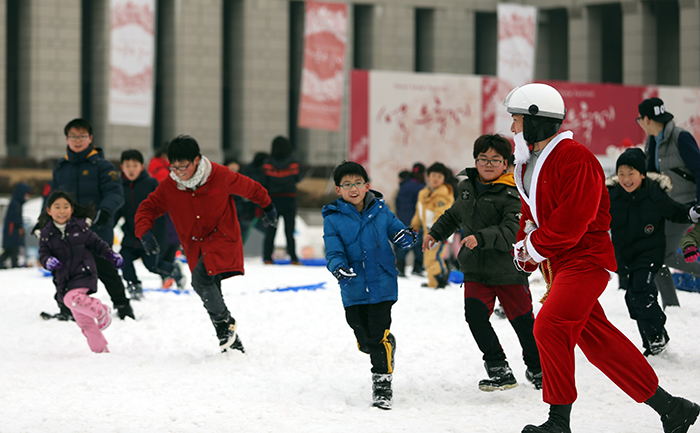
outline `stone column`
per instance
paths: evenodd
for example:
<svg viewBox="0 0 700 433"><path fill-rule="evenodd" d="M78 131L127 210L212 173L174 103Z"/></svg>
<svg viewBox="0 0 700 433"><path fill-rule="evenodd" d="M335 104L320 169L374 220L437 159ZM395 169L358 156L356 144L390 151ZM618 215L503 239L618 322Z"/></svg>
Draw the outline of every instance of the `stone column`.
<svg viewBox="0 0 700 433"><path fill-rule="evenodd" d="M685 86L696 87L700 86L700 1L696 0L679 0L680 51L680 85Z"/></svg>
<svg viewBox="0 0 700 433"><path fill-rule="evenodd" d="M600 82L602 75L602 51L601 28L600 9L582 6L569 7L569 77L570 81L589 82Z"/></svg>
<svg viewBox="0 0 700 433"><path fill-rule="evenodd" d="M656 20L651 12L650 5L642 2L622 2L623 26L623 83L628 85L655 84L657 75L656 66L656 52L657 48L656 37Z"/></svg>
<svg viewBox="0 0 700 433"><path fill-rule="evenodd" d="M411 72L414 68L414 43L415 33L414 29L415 9L409 4L376 4L374 8L374 32L373 41L374 45L373 56L373 68L381 70L406 71Z"/></svg>
<svg viewBox="0 0 700 433"><path fill-rule="evenodd" d="M39 160L58 157L65 154L66 145L63 127L71 119L80 116L81 85L81 0L64 0L60 2L52 0L24 0L21 5L20 20L19 85L19 143L28 151L28 155Z"/></svg>
<svg viewBox="0 0 700 433"><path fill-rule="evenodd" d="M435 8L435 33L434 72L441 73L473 74L475 54L474 49L474 35L475 31L474 20L474 11L460 8L444 7Z"/></svg>

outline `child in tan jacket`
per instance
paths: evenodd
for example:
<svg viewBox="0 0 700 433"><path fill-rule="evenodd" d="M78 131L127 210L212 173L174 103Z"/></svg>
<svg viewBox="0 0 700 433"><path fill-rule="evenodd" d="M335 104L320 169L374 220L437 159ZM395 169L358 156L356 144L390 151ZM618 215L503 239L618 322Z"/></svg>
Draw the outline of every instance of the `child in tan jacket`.
<svg viewBox="0 0 700 433"><path fill-rule="evenodd" d="M416 232L422 228L427 234L434 223L454 202L454 194L453 189L447 181L452 177L452 172L442 163L436 162L427 169L427 186L420 191L414 216L411 222L411 226ZM428 284L423 283L423 287L444 288L447 284L449 273L443 258L444 243L440 243L436 248L424 252L424 264L428 278Z"/></svg>

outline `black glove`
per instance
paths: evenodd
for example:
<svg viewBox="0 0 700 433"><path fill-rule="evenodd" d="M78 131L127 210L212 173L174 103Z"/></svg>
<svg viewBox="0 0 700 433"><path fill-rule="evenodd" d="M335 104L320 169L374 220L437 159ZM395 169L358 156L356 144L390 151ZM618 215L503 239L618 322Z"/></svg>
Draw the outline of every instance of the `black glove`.
<svg viewBox="0 0 700 433"><path fill-rule="evenodd" d="M141 242L144 249L145 255L154 255L160 253L161 250L157 241L151 230L148 230L141 238Z"/></svg>
<svg viewBox="0 0 700 433"><path fill-rule="evenodd" d="M399 247L403 249L407 249L412 247L415 243L417 239L415 232L412 229L406 228L401 230L394 234L392 242Z"/></svg>
<svg viewBox="0 0 700 433"><path fill-rule="evenodd" d="M108 210L104 208L98 210L95 216L94 221L94 226L97 227L106 225L109 220L111 216L111 212Z"/></svg>
<svg viewBox="0 0 700 433"><path fill-rule="evenodd" d="M353 270L353 269L343 265L334 270L333 274L336 278L341 284L345 284L351 281L353 277L357 275Z"/></svg>
<svg viewBox="0 0 700 433"><path fill-rule="evenodd" d="M278 216L276 209L272 203L270 205L263 209L264 214L262 219L265 226L270 226L275 227L277 226Z"/></svg>

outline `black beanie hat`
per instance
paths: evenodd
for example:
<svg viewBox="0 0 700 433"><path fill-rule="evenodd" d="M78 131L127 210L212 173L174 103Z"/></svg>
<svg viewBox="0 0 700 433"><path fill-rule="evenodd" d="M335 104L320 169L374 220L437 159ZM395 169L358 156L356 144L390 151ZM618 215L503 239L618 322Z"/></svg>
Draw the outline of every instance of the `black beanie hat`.
<svg viewBox="0 0 700 433"><path fill-rule="evenodd" d="M644 153L641 149L637 148L627 148L618 158L616 164L616 171L623 165L631 167L635 169L641 173L641 174L646 175L646 158Z"/></svg>

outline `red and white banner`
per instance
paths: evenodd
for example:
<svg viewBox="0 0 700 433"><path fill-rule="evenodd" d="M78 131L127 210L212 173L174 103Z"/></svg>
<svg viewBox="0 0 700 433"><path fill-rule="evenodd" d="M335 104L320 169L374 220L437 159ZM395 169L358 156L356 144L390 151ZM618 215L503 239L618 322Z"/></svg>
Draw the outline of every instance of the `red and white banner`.
<svg viewBox="0 0 700 433"><path fill-rule="evenodd" d="M109 120L111 124L142 126L151 126L153 114L154 94L155 23L155 0L110 0L111 21L110 44Z"/></svg>
<svg viewBox="0 0 700 433"><path fill-rule="evenodd" d="M340 127L342 102L344 87L344 73L347 38L347 5L343 3L326 3L306 1L304 41L304 57L302 73L301 94L298 121L300 127L332 131L338 131Z"/></svg>
<svg viewBox="0 0 700 433"><path fill-rule="evenodd" d="M534 78L535 51L537 35L537 7L515 4L499 3L497 11L498 23L497 64L497 82L490 100L486 103L489 107L487 121L484 132L498 132L507 136L513 135L509 132L511 122L510 115L502 109L502 103L507 95L514 87L530 83Z"/></svg>

